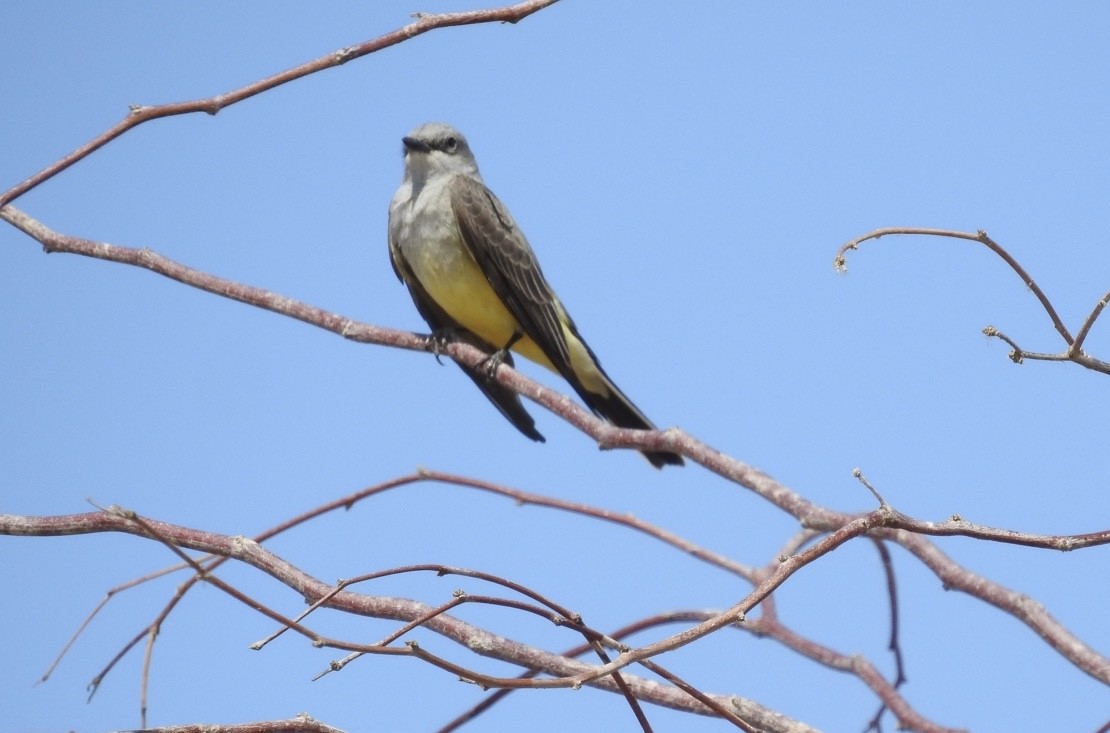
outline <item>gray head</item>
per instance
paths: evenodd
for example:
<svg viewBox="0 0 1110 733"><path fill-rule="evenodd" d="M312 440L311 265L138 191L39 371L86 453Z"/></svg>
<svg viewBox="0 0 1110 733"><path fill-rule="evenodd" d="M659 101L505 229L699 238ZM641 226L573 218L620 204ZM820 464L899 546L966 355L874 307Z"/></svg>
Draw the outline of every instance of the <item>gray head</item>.
<svg viewBox="0 0 1110 733"><path fill-rule="evenodd" d="M457 129L445 123L434 122L424 124L414 129L402 139L404 147L406 177L419 181L442 174L462 174L480 178L477 163L466 139Z"/></svg>

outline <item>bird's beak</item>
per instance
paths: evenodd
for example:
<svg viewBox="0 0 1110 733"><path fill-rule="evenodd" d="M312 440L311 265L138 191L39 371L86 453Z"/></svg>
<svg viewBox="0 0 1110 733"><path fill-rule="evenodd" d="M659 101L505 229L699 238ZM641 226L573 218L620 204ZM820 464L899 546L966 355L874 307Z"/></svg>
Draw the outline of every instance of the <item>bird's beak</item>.
<svg viewBox="0 0 1110 733"><path fill-rule="evenodd" d="M406 136L401 139L407 152L408 151L428 152L430 150L430 146L423 141L415 138Z"/></svg>

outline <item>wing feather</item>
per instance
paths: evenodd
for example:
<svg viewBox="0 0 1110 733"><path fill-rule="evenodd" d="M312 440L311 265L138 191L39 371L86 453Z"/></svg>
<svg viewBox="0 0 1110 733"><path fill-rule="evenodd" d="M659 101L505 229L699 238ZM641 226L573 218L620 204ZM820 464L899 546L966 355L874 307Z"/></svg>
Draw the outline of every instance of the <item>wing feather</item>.
<svg viewBox="0 0 1110 733"><path fill-rule="evenodd" d="M450 185L451 202L464 242L490 284L523 329L564 376L575 383L561 318L562 308L543 275L536 257L526 239L503 204L481 182L466 176L456 176Z"/></svg>

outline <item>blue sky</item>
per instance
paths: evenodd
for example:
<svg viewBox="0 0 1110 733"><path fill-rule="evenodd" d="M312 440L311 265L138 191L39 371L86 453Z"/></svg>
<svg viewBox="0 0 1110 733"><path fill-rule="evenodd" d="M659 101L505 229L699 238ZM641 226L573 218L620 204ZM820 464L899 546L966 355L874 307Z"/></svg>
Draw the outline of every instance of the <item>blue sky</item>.
<svg viewBox="0 0 1110 733"><path fill-rule="evenodd" d="M1110 286L1105 210L1110 196L1110 8L1100 4L933 3L637 4L563 2L520 23L440 30L221 111L155 121L135 130L14 203L57 231L156 251L186 264L382 326L427 330L387 262L386 206L401 177L400 136L424 120L448 120L467 133L485 177L527 233L548 277L613 379L661 426L675 425L837 510L869 510L873 501L849 474L858 465L898 509L925 520L950 517L1042 534L1092 532L1110 524L1106 411L1110 379L1069 364L1010 363L1006 346L979 333L991 323L1034 352L1062 348L1049 320L1016 276L984 249L956 240L887 237L851 255L847 276L831 269L837 246L880 225L985 229L1028 268L1073 330ZM419 354L363 345L130 268L42 250L11 226L0 230L0 512L64 515L88 510L87 497L168 521L246 536L335 497L426 465L636 515L746 563L765 564L795 529L788 517L697 467L653 472L632 452L602 452L555 416L532 406L546 445L521 438L456 369ZM473 7L428 3L21 3L8 8L0 32L0 189L16 183L116 122L128 107L209 96L402 26L410 13ZM509 576L567 604L604 629L668 609L728 607L746 587L638 535L448 487L423 486L393 493L277 540L272 549L324 580L412 562L448 562ZM316 683L308 680L337 655L288 637L261 653L246 649L273 626L212 589L197 589L164 627L154 658L151 724L279 718L305 711L341 729L432 730L480 698L480 691L411 660L368 658ZM48 683L33 684L82 618L110 587L172 562L166 550L131 537L103 535L54 539L0 538L6 643L0 697L11 731L106 730L137 726L139 656L128 657L87 706L84 685L173 592L174 578L114 598ZM980 730L1094 730L1108 718L1110 695L1015 620L953 592L896 547L910 702L937 723ZM859 681L818 668L770 641L722 633L659 661L710 691L743 694L829 731L862 729L876 703ZM778 596L783 619L835 649L866 655L888 673L886 594L872 547L857 541L797 575ZM1110 581L1107 548L1062 554L948 538L937 545L965 566L1032 596L1096 650L1110 650L1104 595ZM517 693L470 729L518 731L521 720L549 720L549 728L634 726L627 709L613 696L589 690ZM555 650L576 642L503 613L469 609L462 616ZM458 578L383 582L379 591L440 603L453 589L488 590ZM292 614L301 607L296 596L239 568L224 575ZM723 724L648 708L657 729L722 730ZM329 628L376 640L390 624L334 619ZM1108 323L1097 325L1086 346L1110 358ZM458 661L474 661L445 641L420 637ZM561 389L560 381L528 365L523 371Z"/></svg>

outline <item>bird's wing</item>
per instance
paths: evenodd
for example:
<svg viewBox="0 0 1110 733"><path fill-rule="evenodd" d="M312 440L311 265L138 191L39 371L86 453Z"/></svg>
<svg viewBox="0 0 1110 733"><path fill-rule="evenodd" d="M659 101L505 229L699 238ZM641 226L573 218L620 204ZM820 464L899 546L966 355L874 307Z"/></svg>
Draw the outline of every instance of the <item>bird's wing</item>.
<svg viewBox="0 0 1110 733"><path fill-rule="evenodd" d="M449 185L450 199L463 240L491 286L523 329L561 373L573 380L570 357L561 318L566 318L556 297L544 277L531 247L505 207L481 182L466 176L456 176Z"/></svg>

